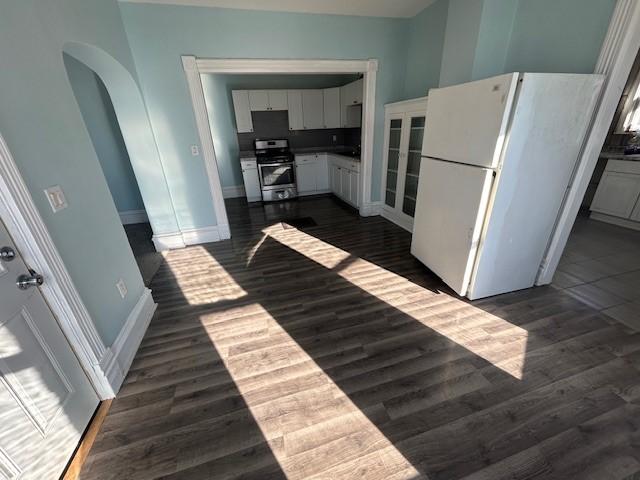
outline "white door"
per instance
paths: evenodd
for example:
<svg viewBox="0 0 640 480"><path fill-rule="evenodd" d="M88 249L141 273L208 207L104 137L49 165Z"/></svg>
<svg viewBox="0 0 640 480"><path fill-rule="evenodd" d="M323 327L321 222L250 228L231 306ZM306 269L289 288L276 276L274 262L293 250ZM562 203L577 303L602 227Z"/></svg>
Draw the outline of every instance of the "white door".
<svg viewBox="0 0 640 480"><path fill-rule="evenodd" d="M10 261L0 259L0 479L41 479L58 478L72 454L99 401L97 396L71 349L38 288L33 286L25 290L18 289L16 282L17 276L30 273L13 244L4 226L0 222L0 246L15 252L15 257Z"/></svg>
<svg viewBox="0 0 640 480"><path fill-rule="evenodd" d="M331 163L330 169L331 173L331 190L335 195L340 196L341 186L340 169L336 164Z"/></svg>
<svg viewBox="0 0 640 480"><path fill-rule="evenodd" d="M601 179L599 184L591 206L592 211L624 218L629 218L632 214L640 193L640 175L636 175L612 172L605 171Z"/></svg>
<svg viewBox="0 0 640 480"><path fill-rule="evenodd" d="M262 198L257 165L255 161L251 162L242 162L242 172L246 197L249 202L262 200Z"/></svg>
<svg viewBox="0 0 640 480"><path fill-rule="evenodd" d="M341 110L340 99L340 88L338 87L332 88L324 89L323 94L324 125L324 128L341 128L340 114Z"/></svg>
<svg viewBox="0 0 640 480"><path fill-rule="evenodd" d="M423 156L487 167L497 167L503 139L504 141L509 115L515 94L518 78L518 74L508 74L496 77L444 88L430 89L429 94L429 105L425 123L430 126L425 131L422 153Z"/></svg>
<svg viewBox="0 0 640 480"><path fill-rule="evenodd" d="M424 158L423 157L420 172L421 181L418 187L417 206L415 214L411 253L440 277L448 285L461 296L466 295L480 239L480 235L485 216L493 178L493 170Z"/></svg>
<svg viewBox="0 0 640 480"><path fill-rule="evenodd" d="M248 133L253 132L253 128L251 112L249 104L249 92L245 90L232 90L232 95L237 131L239 133Z"/></svg>
<svg viewBox="0 0 640 480"><path fill-rule="evenodd" d="M346 201L349 201L350 197L350 189L351 185L350 180L350 171L345 168L340 167L341 188L340 189L340 197Z"/></svg>
<svg viewBox="0 0 640 480"><path fill-rule="evenodd" d="M287 95L287 90L268 90L269 100L269 110L277 111L288 110Z"/></svg>
<svg viewBox="0 0 640 480"><path fill-rule="evenodd" d="M329 172L327 154L317 154L316 171L316 187L318 191L326 191L330 189L329 182Z"/></svg>
<svg viewBox="0 0 640 480"><path fill-rule="evenodd" d="M296 181L299 194L312 193L316 192L316 167L315 162L305 162L303 163L296 163L296 173L297 177Z"/></svg>
<svg viewBox="0 0 640 480"><path fill-rule="evenodd" d="M302 91L302 98L304 125L304 129L322 129L324 126L323 101L323 92L319 89L306 89Z"/></svg>
<svg viewBox="0 0 640 480"><path fill-rule="evenodd" d="M360 178L359 173L354 171L350 171L350 190L349 201L353 206L358 207L359 205L359 182Z"/></svg>
<svg viewBox="0 0 640 480"><path fill-rule="evenodd" d="M302 90L287 90L288 111L289 129L292 130L302 130L304 127L303 113L302 94Z"/></svg>
<svg viewBox="0 0 640 480"><path fill-rule="evenodd" d="M269 110L269 92L266 90L249 90L249 102L251 111L265 111Z"/></svg>

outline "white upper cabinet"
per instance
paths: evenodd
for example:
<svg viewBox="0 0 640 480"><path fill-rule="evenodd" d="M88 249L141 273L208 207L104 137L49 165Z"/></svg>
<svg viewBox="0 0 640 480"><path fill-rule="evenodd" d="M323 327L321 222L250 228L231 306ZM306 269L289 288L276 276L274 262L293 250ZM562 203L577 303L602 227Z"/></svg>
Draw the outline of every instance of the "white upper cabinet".
<svg viewBox="0 0 640 480"><path fill-rule="evenodd" d="M302 90L287 90L288 109L289 129L292 130L302 130L304 127L303 111L302 94Z"/></svg>
<svg viewBox="0 0 640 480"><path fill-rule="evenodd" d="M341 104L341 126L345 128L361 127L361 118L363 95L363 80L361 79L341 87L340 86Z"/></svg>
<svg viewBox="0 0 640 480"><path fill-rule="evenodd" d="M236 121L237 131L239 133L248 133L253 132L253 128L249 97L249 92L245 90L232 90L232 96Z"/></svg>
<svg viewBox="0 0 640 480"><path fill-rule="evenodd" d="M275 111L283 111L288 109L287 94L287 90L269 90L269 109Z"/></svg>
<svg viewBox="0 0 640 480"><path fill-rule="evenodd" d="M249 90L249 99L250 107L251 111L265 111L269 110L269 96L267 90Z"/></svg>
<svg viewBox="0 0 640 480"><path fill-rule="evenodd" d="M288 107L287 102L287 90L249 90L249 102L251 111L262 111L283 110L287 110Z"/></svg>
<svg viewBox="0 0 640 480"><path fill-rule="evenodd" d="M320 89L306 89L302 91L303 117L303 129L320 129L324 128L323 99L323 91Z"/></svg>
<svg viewBox="0 0 640 480"><path fill-rule="evenodd" d="M340 87L324 89L323 94L324 128L341 128L341 116L340 93Z"/></svg>

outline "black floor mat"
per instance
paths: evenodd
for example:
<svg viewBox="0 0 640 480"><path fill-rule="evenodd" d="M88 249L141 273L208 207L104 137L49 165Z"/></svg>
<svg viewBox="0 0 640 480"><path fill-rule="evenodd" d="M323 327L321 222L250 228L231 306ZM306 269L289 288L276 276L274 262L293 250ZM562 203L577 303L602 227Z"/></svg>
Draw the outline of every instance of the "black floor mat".
<svg viewBox="0 0 640 480"><path fill-rule="evenodd" d="M299 229L307 228L317 226L317 223L310 217L302 217L296 218L288 219L282 222L282 226L286 229L290 229L294 228Z"/></svg>

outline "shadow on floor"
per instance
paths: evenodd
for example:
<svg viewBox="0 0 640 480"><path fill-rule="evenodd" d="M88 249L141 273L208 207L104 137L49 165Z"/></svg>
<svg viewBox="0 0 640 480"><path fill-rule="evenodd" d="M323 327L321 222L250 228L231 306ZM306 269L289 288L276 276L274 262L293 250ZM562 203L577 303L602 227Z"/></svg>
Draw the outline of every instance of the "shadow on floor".
<svg viewBox="0 0 640 480"><path fill-rule="evenodd" d="M304 230L285 229L263 210L229 208L233 240L171 252L151 285L159 308L81 478L298 478L436 479L483 478L620 478L640 471L638 443L638 359L624 356L640 350L640 340L577 300L553 288L534 289L470 303L453 296L408 253L409 234L380 218L361 219L328 197L298 204L318 225Z"/></svg>

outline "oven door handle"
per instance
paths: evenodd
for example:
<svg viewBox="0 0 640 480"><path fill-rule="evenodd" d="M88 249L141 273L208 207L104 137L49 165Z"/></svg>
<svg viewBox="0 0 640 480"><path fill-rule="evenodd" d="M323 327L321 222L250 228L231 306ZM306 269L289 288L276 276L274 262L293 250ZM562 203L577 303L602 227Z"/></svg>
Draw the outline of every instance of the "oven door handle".
<svg viewBox="0 0 640 480"><path fill-rule="evenodd" d="M295 162L279 162L281 163L263 164L258 164L259 167L281 166L291 165L295 164L293 163Z"/></svg>

